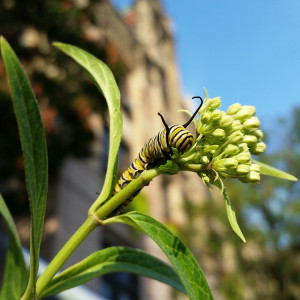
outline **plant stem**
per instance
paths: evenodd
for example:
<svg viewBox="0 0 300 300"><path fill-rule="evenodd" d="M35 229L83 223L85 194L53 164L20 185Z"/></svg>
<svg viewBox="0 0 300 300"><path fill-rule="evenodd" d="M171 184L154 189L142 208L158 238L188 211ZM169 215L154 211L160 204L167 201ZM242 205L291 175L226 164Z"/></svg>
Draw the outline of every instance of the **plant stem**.
<svg viewBox="0 0 300 300"><path fill-rule="evenodd" d="M150 183L151 180L163 172L157 169L151 169L145 171L141 174L137 178L133 180L124 188L105 203L95 212L96 215L99 220L104 220L106 216L107 216L123 203L126 199L129 199L132 195L138 191L146 185Z"/></svg>
<svg viewBox="0 0 300 300"><path fill-rule="evenodd" d="M21 296L21 300L24 300L31 299L33 294L33 287L35 280L35 278L36 274L34 268L30 268L30 274L29 279L26 290L22 297ZM32 244L32 239L30 239L30 265L32 265L33 255L34 255L32 249L33 249ZM31 229L32 231L32 228Z"/></svg>
<svg viewBox="0 0 300 300"><path fill-rule="evenodd" d="M67 242L50 263L44 272L39 278L37 282L37 295L39 296L43 290L49 283L65 262L71 255L75 250L81 243L99 224L97 220L90 215L86 220L73 235Z"/></svg>
<svg viewBox="0 0 300 300"><path fill-rule="evenodd" d="M104 220L107 215L108 215L116 208L137 191L150 182L151 180L162 172L156 169L152 169L144 172L137 178L131 182L123 189L108 201L101 206L94 215L92 213L87 219L68 241L58 253L50 263L44 272L40 277L37 282L37 294L39 297L55 275L75 250L82 242L99 224L99 220Z"/></svg>

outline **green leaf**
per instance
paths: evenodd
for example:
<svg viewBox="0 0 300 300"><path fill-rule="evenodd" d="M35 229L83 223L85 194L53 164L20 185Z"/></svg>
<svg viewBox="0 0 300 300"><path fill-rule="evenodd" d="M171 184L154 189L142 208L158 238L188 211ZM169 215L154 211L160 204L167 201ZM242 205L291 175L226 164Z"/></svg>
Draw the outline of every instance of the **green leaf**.
<svg viewBox="0 0 300 300"><path fill-rule="evenodd" d="M172 175L177 174L179 170L178 164L173 160L168 160L167 162L159 166L158 169L161 172L165 174Z"/></svg>
<svg viewBox="0 0 300 300"><path fill-rule="evenodd" d="M52 280L47 290L43 291L42 296L47 296L52 295L85 283L90 280L108 273L117 272L127 272L152 278L170 285L185 293L185 291L175 271L169 266L157 258L152 256L141 250L125 247L110 247L94 253L85 259L64 271Z"/></svg>
<svg viewBox="0 0 300 300"><path fill-rule="evenodd" d="M261 174L276 177L281 178L287 180L293 181L297 181L298 179L294 176L285 172L268 165L264 163L258 162L260 161L253 160L253 164L254 163L260 166L260 172Z"/></svg>
<svg viewBox="0 0 300 300"><path fill-rule="evenodd" d="M111 191L113 187L114 177L116 177L116 169L117 158L122 132L122 117L120 109L120 93L112 73L108 67L101 61L89 53L75 46L55 42L54 45L72 58L87 71L100 91L102 92L107 102L110 119L110 132L109 153L106 177L105 180L102 191L97 200L90 209L94 212L101 203L105 201L111 194Z"/></svg>
<svg viewBox="0 0 300 300"><path fill-rule="evenodd" d="M233 208L228 195L225 188L224 187L223 194L225 200L227 216L230 224L234 232L241 238L244 243L246 243L246 240L239 226L237 221L235 212Z"/></svg>
<svg viewBox="0 0 300 300"><path fill-rule="evenodd" d="M5 39L1 36L1 48L2 56L10 85L14 109L17 121L20 136L24 159L26 182L31 214L31 229L30 252L30 278L27 292L34 291L37 273L38 271L39 253L45 212L48 182L48 173L47 150L43 126L38 104L32 90L28 79L17 57Z"/></svg>
<svg viewBox="0 0 300 300"><path fill-rule="evenodd" d="M223 181L219 178L212 184L214 185L220 189L223 196L225 200L226 210L227 216L231 227L236 234L241 238L243 242L246 242L246 240L239 226L237 221L235 212L232 206L231 202L224 185Z"/></svg>
<svg viewBox="0 0 300 300"><path fill-rule="evenodd" d="M134 227L142 231L150 237L162 250L171 262L180 278L190 299L198 300L201 299L213 299L212 295L204 275L197 261L187 247L165 226L147 215L137 212L131 212L126 214L114 217L115 222L125 223Z"/></svg>
<svg viewBox="0 0 300 300"><path fill-rule="evenodd" d="M0 299L13 299L19 300L25 290L28 281L29 273L24 258L21 247L21 245L15 225L12 217L1 195L0 196L0 213L3 217L6 223L8 229L9 239L9 243L5 258L5 268L3 281L0 293Z"/></svg>

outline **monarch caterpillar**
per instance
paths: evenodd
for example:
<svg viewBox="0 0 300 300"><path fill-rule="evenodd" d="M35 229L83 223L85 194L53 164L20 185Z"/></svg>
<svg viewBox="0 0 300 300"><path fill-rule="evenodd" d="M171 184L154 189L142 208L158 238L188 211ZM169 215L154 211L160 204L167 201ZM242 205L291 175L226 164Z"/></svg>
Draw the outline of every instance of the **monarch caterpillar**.
<svg viewBox="0 0 300 300"><path fill-rule="evenodd" d="M159 117L160 116L165 127L155 136L150 139L143 147L135 160L131 163L129 168L122 174L114 188L113 195L117 194L121 190L129 184L132 180L136 178L145 170L147 170L154 166L162 159L169 159L172 155L172 147L177 149L182 154L191 148L193 141L193 136L186 128L192 121L203 104L203 100L200 96L196 96L191 99L198 98L201 100L200 105L188 121L182 125L174 125L168 126L162 115L158 113ZM120 214L126 206L128 206L133 199L140 191L139 189L135 194L130 197L110 214L109 217Z"/></svg>

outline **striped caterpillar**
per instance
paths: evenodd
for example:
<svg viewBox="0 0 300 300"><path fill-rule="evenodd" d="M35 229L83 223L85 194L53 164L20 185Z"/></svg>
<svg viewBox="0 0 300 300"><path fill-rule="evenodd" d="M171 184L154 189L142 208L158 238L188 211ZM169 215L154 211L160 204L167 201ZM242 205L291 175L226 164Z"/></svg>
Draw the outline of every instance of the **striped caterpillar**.
<svg viewBox="0 0 300 300"><path fill-rule="evenodd" d="M158 113L159 117L160 116L165 127L155 136L150 139L143 147L135 160L131 163L129 168L122 174L114 188L113 195L117 194L121 190L129 184L132 180L136 178L145 170L147 170L153 167L159 162L164 159L167 160L172 156L172 147L177 149L182 154L191 148L193 141L193 136L186 128L192 121L203 104L202 97L197 96L193 98L199 98L201 101L200 105L188 121L182 125L174 125L168 126L162 115ZM137 192L130 197L112 212L108 217L111 217L120 214L130 203L133 199L140 191L139 189Z"/></svg>

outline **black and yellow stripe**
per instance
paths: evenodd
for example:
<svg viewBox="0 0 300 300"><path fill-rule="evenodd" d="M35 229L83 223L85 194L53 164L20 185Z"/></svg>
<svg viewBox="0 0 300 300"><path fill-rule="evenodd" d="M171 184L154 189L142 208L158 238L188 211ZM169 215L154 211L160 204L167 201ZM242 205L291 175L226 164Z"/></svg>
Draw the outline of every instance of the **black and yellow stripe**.
<svg viewBox="0 0 300 300"><path fill-rule="evenodd" d="M188 122L182 125L174 125L168 126L161 114L159 114L165 127L155 136L150 139L143 147L136 158L131 164L129 168L122 174L114 188L113 196L129 184L132 180L136 178L145 170L147 170L154 166L159 160L171 158L172 152L172 148L176 148L182 154L191 148L193 141L193 136L186 128L191 122L202 105L203 101L201 97L192 97L194 98L198 98L202 101L200 105ZM138 190L136 193L129 198L112 212L109 217L120 214L123 210L133 199L139 192Z"/></svg>

